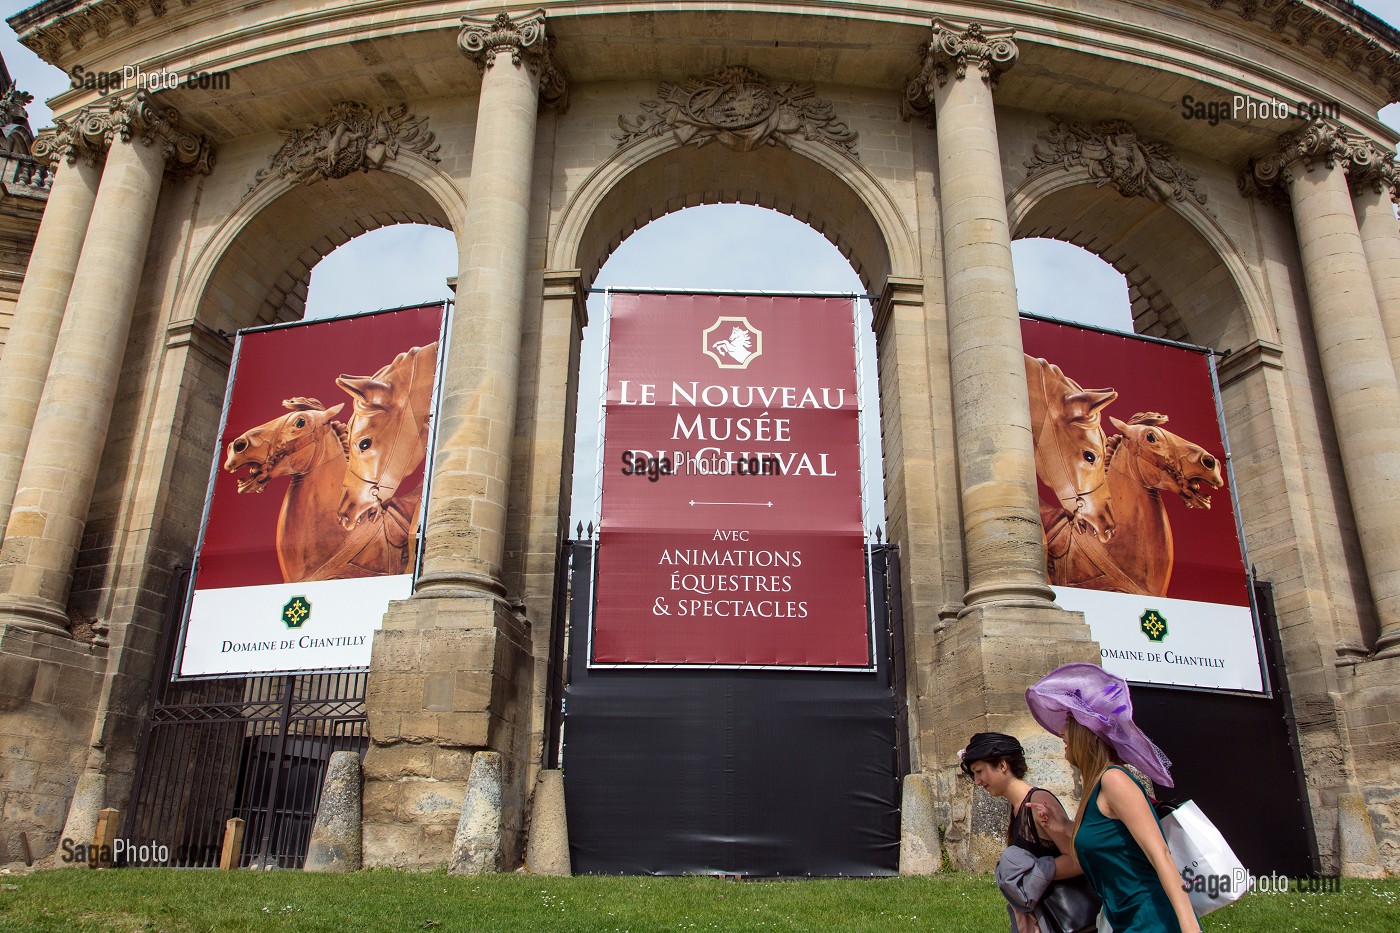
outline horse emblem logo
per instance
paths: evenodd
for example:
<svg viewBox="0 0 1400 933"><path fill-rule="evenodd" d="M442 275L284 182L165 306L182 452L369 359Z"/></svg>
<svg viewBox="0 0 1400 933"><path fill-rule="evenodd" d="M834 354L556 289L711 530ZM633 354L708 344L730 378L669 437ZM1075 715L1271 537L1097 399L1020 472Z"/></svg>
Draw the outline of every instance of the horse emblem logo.
<svg viewBox="0 0 1400 933"><path fill-rule="evenodd" d="M751 324L745 317L721 317L702 333L702 352L713 359L721 369L746 369L751 362L763 353L762 332Z"/></svg>

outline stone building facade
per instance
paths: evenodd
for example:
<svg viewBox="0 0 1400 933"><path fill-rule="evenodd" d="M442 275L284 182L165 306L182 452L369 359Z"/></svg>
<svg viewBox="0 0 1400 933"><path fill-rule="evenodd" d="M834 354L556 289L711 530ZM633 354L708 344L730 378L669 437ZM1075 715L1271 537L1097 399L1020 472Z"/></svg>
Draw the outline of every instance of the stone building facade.
<svg viewBox="0 0 1400 933"><path fill-rule="evenodd" d="M946 826L970 821L967 786L954 781L957 748L982 728L1034 734L1021 694L1050 665L1098 657L1082 617L1056 607L1045 578L1010 241L1049 235L1091 249L1128 277L1136 329L1230 352L1220 372L1247 545L1260 578L1273 582L1312 810L1325 867L1358 874L1400 870L1400 254L1393 133L1375 115L1400 96L1400 33L1348 4L1329 0L941 4L918 2L506 4L184 0L48 0L8 19L25 44L59 69L227 74L150 94L75 88L52 101L57 123L33 148L58 167L0 361L0 858L19 858L21 832L42 856L99 801L124 805L174 566L191 560L231 350L219 333L300 316L311 267L354 235L389 224L419 221L453 230L461 256L421 574L414 597L393 605L376 640L369 684L364 843L367 865L446 865L459 802L477 751L497 751L502 765L500 868L519 863L544 739L545 684L559 545L566 530L583 291L621 239L660 214L711 201L763 204L813 225L847 255L876 302L888 534L902 549L913 775ZM1228 101L1233 97L1324 104L1318 119L1185 120L1181 100ZM736 109L689 109L686 87L721 86Z"/></svg>

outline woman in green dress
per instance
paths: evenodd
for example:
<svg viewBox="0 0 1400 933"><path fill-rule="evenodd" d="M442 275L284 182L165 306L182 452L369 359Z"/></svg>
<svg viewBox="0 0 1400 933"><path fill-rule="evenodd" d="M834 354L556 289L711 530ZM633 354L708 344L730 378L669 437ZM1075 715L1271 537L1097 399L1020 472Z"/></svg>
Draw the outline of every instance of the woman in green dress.
<svg viewBox="0 0 1400 933"><path fill-rule="evenodd" d="M1120 765L1130 763L1155 782L1170 787L1169 759L1132 722L1127 683L1094 664L1069 664L1056 669L1027 691L1028 706L1041 726L1065 739L1065 758L1080 774L1086 795L1072 824L1065 815L1031 802L1039 822L1062 851L1071 853L1103 901L1103 917L1115 933L1200 933L1201 929L1143 787Z"/></svg>

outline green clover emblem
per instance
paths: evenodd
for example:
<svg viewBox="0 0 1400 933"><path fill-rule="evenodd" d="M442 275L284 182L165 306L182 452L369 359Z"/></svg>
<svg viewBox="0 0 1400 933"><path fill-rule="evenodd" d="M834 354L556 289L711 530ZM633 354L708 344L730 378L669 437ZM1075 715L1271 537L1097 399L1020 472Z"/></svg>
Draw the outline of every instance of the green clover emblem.
<svg viewBox="0 0 1400 933"><path fill-rule="evenodd" d="M311 604L304 596L294 596L287 602L282 611L282 619L288 628L298 628L308 620L311 612Z"/></svg>
<svg viewBox="0 0 1400 933"><path fill-rule="evenodd" d="M1156 609L1146 609L1139 619L1141 630L1148 639L1155 643L1160 643L1168 633L1167 620Z"/></svg>

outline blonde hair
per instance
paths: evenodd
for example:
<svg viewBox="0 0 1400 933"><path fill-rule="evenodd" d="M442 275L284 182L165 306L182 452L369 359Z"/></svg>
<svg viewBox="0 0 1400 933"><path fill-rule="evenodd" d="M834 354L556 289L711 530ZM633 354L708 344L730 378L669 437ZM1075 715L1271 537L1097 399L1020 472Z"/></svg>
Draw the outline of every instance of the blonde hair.
<svg viewBox="0 0 1400 933"><path fill-rule="evenodd" d="M1084 794L1080 802L1074 825L1074 835L1077 833L1086 813L1091 790L1110 765L1122 763L1113 748L1094 733L1082 725L1072 716L1067 716L1064 737L1067 761L1080 773Z"/></svg>

